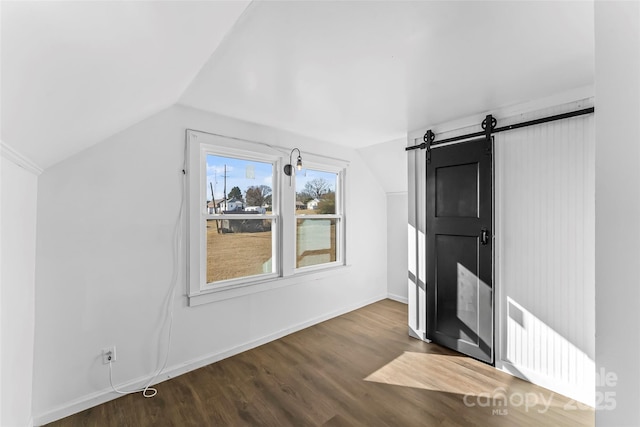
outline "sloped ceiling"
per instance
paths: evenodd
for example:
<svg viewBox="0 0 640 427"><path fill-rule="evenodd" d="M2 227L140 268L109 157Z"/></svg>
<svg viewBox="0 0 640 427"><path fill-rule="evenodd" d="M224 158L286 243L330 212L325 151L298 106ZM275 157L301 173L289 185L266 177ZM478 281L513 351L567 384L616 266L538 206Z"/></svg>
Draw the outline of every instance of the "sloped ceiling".
<svg viewBox="0 0 640 427"><path fill-rule="evenodd" d="M233 34L220 46L180 100L184 104L356 147L362 147L402 137L408 132L429 124L434 124L500 107L543 97L593 83L593 2L454 1L308 2L256 2L233 30Z"/></svg>
<svg viewBox="0 0 640 427"><path fill-rule="evenodd" d="M247 7L249 1L211 2L70 1L60 2L1 1L2 103L2 140L43 168L78 152L175 103Z"/></svg>
<svg viewBox="0 0 640 427"><path fill-rule="evenodd" d="M2 2L2 139L44 168L176 102L181 104L358 148L405 137L409 130L593 84L593 2L501 2L291 1L235 2L52 2Z"/></svg>

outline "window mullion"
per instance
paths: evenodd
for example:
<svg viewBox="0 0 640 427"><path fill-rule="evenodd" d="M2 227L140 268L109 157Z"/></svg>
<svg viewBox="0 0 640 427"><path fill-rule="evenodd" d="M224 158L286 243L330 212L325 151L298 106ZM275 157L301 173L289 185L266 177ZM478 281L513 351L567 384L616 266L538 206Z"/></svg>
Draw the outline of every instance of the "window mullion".
<svg viewBox="0 0 640 427"><path fill-rule="evenodd" d="M282 276L287 277L293 275L295 271L295 249L296 245L295 222L295 217L294 213L296 193L295 192L295 176L292 177L294 182L289 186L289 178L282 173L280 182L281 188L282 225L281 229L282 235L281 256L282 264Z"/></svg>

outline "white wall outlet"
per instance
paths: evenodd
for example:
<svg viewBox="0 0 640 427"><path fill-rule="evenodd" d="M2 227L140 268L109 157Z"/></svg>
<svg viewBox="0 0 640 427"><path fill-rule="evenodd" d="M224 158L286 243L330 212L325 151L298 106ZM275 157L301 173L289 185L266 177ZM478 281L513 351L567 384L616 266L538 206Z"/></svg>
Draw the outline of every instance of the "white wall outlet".
<svg viewBox="0 0 640 427"><path fill-rule="evenodd" d="M108 364L111 362L115 362L116 360L116 349L115 345L110 347L102 349L103 364Z"/></svg>

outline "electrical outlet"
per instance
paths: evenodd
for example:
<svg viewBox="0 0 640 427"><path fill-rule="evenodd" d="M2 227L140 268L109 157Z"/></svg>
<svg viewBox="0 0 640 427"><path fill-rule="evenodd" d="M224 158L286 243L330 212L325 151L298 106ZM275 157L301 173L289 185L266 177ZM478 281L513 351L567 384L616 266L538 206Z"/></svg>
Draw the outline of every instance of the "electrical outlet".
<svg viewBox="0 0 640 427"><path fill-rule="evenodd" d="M102 350L103 364L108 364L111 362L115 362L116 360L116 346L112 346L108 348L105 348Z"/></svg>

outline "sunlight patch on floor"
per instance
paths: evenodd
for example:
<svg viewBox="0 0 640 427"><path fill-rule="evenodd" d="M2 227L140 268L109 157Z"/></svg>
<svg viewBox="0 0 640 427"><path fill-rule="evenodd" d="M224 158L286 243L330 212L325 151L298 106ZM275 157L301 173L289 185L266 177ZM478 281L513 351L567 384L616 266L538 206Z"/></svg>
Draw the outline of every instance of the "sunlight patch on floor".
<svg viewBox="0 0 640 427"><path fill-rule="evenodd" d="M500 386L500 382L480 374L457 363L461 356L411 352L405 352L398 357L365 378L366 381L444 392L462 394L475 394L491 392ZM471 364L475 361L468 359ZM483 368L479 365L479 369Z"/></svg>

